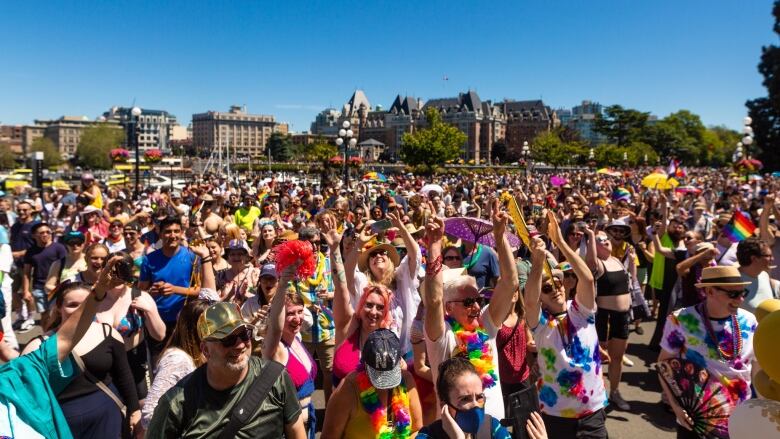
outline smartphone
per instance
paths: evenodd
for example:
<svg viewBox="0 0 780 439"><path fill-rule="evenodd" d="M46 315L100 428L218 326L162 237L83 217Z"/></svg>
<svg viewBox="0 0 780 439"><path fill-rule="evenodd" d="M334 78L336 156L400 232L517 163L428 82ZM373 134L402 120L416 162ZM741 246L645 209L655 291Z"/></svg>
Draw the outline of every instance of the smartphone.
<svg viewBox="0 0 780 439"><path fill-rule="evenodd" d="M508 423L513 426L513 431L518 433L515 437L522 439L528 438L526 430L526 424L532 412L539 410L538 394L534 385L520 391L513 393L508 396L509 410Z"/></svg>
<svg viewBox="0 0 780 439"><path fill-rule="evenodd" d="M383 219L375 222L370 225L371 229L373 233L377 233L388 230L388 229L392 227L392 225L391 221L387 219Z"/></svg>

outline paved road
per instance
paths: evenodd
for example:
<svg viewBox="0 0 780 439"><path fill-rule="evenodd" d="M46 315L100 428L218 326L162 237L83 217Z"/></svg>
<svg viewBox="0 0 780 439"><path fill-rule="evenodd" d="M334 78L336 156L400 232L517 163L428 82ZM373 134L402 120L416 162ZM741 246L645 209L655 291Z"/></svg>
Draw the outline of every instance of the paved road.
<svg viewBox="0 0 780 439"><path fill-rule="evenodd" d="M629 341L628 356L636 364L632 367L624 367L621 393L631 406L631 410L627 412L608 408L607 427L610 439L672 439L676 437L674 420L673 415L667 413L659 403L660 399L660 386L655 373L651 367L658 355L646 348L656 323L643 323L644 335L631 334ZM324 396L322 390L317 390L313 396L314 401L320 426L324 417ZM38 326L30 331L19 335L20 341L24 343L41 333Z"/></svg>

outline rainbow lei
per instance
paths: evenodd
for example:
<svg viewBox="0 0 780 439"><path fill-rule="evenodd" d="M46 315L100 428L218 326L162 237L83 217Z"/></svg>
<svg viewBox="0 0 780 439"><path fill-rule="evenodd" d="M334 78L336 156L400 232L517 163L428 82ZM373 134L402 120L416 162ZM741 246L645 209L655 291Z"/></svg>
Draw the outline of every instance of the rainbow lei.
<svg viewBox="0 0 780 439"><path fill-rule="evenodd" d="M452 329L458 345L453 355L465 355L474 367L481 378L485 389L493 387L498 379L494 368L491 345L488 342L489 336L482 327L477 327L475 331L466 331L456 320L447 315L445 319Z"/></svg>
<svg viewBox="0 0 780 439"><path fill-rule="evenodd" d="M400 385L393 389L390 406L392 411L394 424L392 428L388 425L387 416L387 407L379 401L378 395L365 371L361 370L357 374L356 379L359 389L359 397L364 410L369 414L376 439L403 439L411 436L410 402L403 379Z"/></svg>

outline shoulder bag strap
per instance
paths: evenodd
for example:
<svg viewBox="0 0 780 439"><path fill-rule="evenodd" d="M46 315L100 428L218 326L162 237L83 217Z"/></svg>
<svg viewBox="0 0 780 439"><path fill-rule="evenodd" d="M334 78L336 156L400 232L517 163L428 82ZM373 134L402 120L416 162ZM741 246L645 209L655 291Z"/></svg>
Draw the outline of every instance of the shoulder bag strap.
<svg viewBox="0 0 780 439"><path fill-rule="evenodd" d="M82 359L79 355L72 351L72 356L76 364L88 380L94 384L104 393L111 398L118 407L124 418L126 415L126 407L116 394L112 391L101 381L96 378L86 369Z"/></svg>
<svg viewBox="0 0 780 439"><path fill-rule="evenodd" d="M217 438L222 439L234 438L242 426L246 424L259 409L267 397L271 389L284 369L283 365L275 361L269 361L261 371L259 375L252 384L249 390L245 395L232 410L229 422Z"/></svg>

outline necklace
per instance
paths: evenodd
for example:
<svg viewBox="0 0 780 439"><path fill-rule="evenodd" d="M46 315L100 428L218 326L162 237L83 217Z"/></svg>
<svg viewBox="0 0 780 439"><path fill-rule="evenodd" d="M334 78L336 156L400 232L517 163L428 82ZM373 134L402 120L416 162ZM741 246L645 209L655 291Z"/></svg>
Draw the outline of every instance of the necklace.
<svg viewBox="0 0 780 439"><path fill-rule="evenodd" d="M478 327L473 331L467 331L456 320L446 315L445 319L452 329L457 343L457 347L453 353L453 356L464 355L475 368L478 374L481 378L485 389L490 388L494 386L498 378L494 368L491 345L488 343L489 337L483 327Z"/></svg>
<svg viewBox="0 0 780 439"><path fill-rule="evenodd" d="M355 377L358 386L360 401L363 408L369 415L374 432L373 437L377 439L405 439L411 435L411 420L409 399L404 381L394 389L388 390L392 395L388 404L381 403L377 392L364 370L360 370Z"/></svg>
<svg viewBox="0 0 780 439"><path fill-rule="evenodd" d="M716 349L721 359L727 362L739 358L742 348L743 341L736 313L731 315L732 332L731 336L732 350L729 352L721 346L721 342L717 338L711 322L707 314L705 301L697 305L699 313L703 318L708 335L716 346Z"/></svg>
<svg viewBox="0 0 780 439"><path fill-rule="evenodd" d="M476 250L472 253L471 258L467 264L463 264L465 269L469 270L476 264L479 259L481 255L482 249L482 245L478 244L476 244Z"/></svg>

